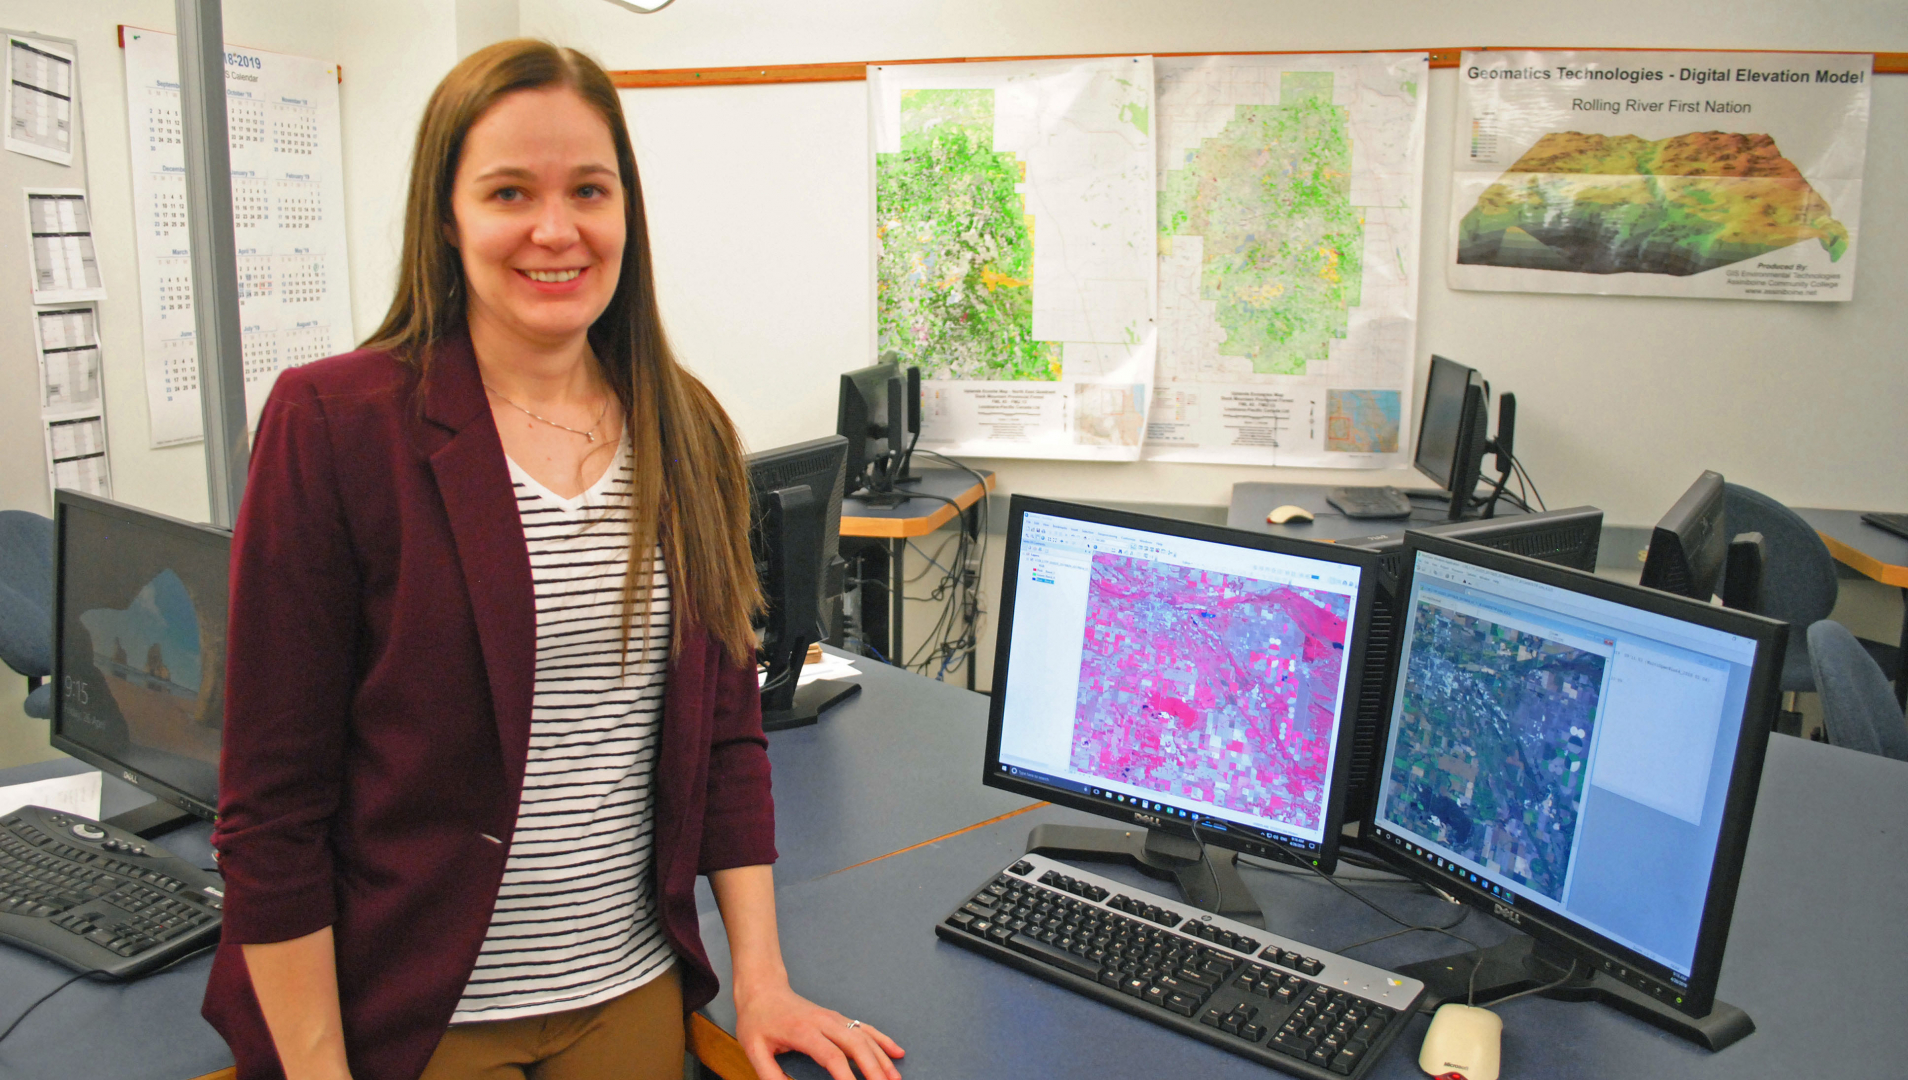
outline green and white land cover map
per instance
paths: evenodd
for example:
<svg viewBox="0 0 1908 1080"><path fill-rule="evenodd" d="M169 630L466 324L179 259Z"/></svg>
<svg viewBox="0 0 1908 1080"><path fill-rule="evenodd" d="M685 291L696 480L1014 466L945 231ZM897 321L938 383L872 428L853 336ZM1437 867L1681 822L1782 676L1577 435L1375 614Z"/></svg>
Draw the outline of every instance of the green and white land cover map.
<svg viewBox="0 0 1908 1080"><path fill-rule="evenodd" d="M1166 460L1274 465L1374 468L1403 464L1407 456L1415 329L1427 55L1418 53L1160 58L1155 61L1157 135L1159 342L1154 398L1148 419L1145 457Z"/></svg>
<svg viewBox="0 0 1908 1080"><path fill-rule="evenodd" d="M923 445L951 453L1134 461L1139 455L1155 363L1155 146L1153 134L1153 61L1147 56L1072 61L876 66L869 69L874 155L876 296L875 351L923 369Z"/></svg>

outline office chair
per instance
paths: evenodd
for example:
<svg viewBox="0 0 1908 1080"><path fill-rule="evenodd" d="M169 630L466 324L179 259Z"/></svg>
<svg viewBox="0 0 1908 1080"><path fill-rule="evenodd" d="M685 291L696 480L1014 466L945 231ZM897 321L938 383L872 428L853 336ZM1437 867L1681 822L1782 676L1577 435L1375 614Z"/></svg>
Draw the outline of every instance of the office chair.
<svg viewBox="0 0 1908 1080"><path fill-rule="evenodd" d="M1830 744L1908 762L1908 723L1883 672L1852 632L1830 619L1811 624L1807 632L1810 659L1823 710L1827 739Z"/></svg>
<svg viewBox="0 0 1908 1080"><path fill-rule="evenodd" d="M41 681L52 675L52 604L54 525L51 519L26 511L0 511L0 661L27 678L29 692L24 706L27 716L49 720L52 715L52 685Z"/></svg>
<svg viewBox="0 0 1908 1080"><path fill-rule="evenodd" d="M1724 517L1727 536L1756 532L1763 535L1763 555L1759 595L1753 612L1791 624L1779 689L1785 693L1816 691L1817 685L1810 663L1806 629L1829 617L1836 603L1839 584L1832 555L1818 534L1799 515L1774 499L1735 483L1724 484ZM1899 650L1883 643L1861 640L1862 646L1885 672L1898 669ZM1723 595L1730 595L1731 588L1725 576Z"/></svg>

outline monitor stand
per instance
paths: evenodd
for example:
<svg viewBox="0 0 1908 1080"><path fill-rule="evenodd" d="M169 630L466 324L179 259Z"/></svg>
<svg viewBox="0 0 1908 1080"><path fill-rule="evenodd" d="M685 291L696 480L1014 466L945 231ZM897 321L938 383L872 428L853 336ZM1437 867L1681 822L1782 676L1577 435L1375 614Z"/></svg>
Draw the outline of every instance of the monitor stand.
<svg viewBox="0 0 1908 1080"><path fill-rule="evenodd" d="M1204 910L1263 929L1265 925L1263 910L1246 888L1236 869L1236 856L1231 850L1206 848L1211 863L1201 857L1199 843L1189 836L1158 829L1137 830L1045 824L1034 827L1029 836L1026 852L1067 860L1124 863L1158 879L1175 881L1186 901Z"/></svg>
<svg viewBox="0 0 1908 1080"><path fill-rule="evenodd" d="M1569 954L1554 951L1529 936L1519 935L1499 945L1398 967L1397 973L1426 983L1425 1010L1450 1002L1465 1003L1471 992L1473 961L1477 964L1475 1001L1480 1005L1552 982L1574 961ZM1707 1016L1694 1018L1603 972L1592 970L1543 993L1545 997L1567 1001L1598 1001L1711 1051L1721 1050L1754 1032L1755 1024L1743 1010L1718 999Z"/></svg>
<svg viewBox="0 0 1908 1080"><path fill-rule="evenodd" d="M786 709L765 709L763 713L763 730L767 732L817 724L821 713L860 692L861 684L848 680L817 679L795 689L790 707Z"/></svg>
<svg viewBox="0 0 1908 1080"><path fill-rule="evenodd" d="M162 800L156 800L108 818L102 823L126 830L145 839L154 839L198 819L193 815Z"/></svg>

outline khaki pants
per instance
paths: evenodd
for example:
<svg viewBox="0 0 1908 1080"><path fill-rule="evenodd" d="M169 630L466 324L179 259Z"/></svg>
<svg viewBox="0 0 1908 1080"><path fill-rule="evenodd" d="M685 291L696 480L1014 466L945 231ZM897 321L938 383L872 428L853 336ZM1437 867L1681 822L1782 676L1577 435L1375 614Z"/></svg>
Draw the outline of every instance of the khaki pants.
<svg viewBox="0 0 1908 1080"><path fill-rule="evenodd" d="M680 1080L684 1067L685 1031L679 976L673 964L669 970L642 986L609 1001L590 1007L519 1019L454 1025L448 1029L419 1080Z"/></svg>

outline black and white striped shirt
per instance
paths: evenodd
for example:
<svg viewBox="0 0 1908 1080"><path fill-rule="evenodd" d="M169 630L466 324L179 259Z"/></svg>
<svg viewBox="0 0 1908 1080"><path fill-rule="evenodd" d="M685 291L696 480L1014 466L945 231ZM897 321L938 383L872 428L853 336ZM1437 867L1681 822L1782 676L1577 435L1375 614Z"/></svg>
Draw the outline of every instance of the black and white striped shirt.
<svg viewBox="0 0 1908 1080"><path fill-rule="evenodd" d="M670 632L669 594L659 550L653 557L653 591L648 623L632 635L626 669L621 651L621 598L628 556L631 468L626 443L601 480L573 500L558 498L511 461L510 468L533 574L537 628L536 666L529 750L518 820L490 927L451 1022L502 1020L580 1008L606 1001L660 975L675 959L661 931L652 883L653 784Z"/></svg>

